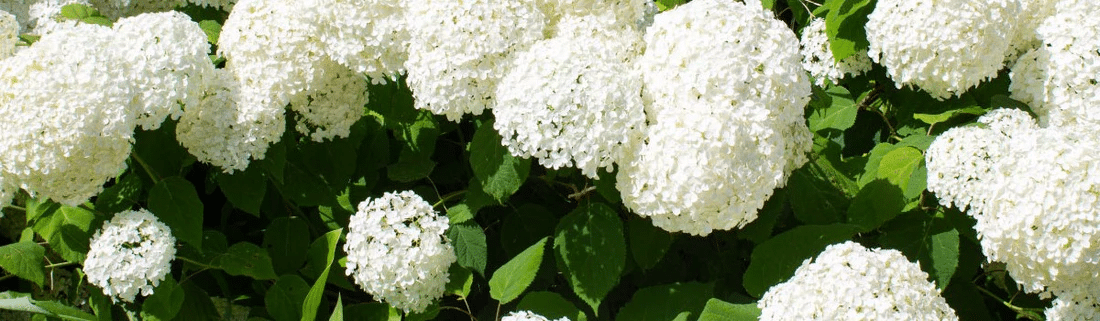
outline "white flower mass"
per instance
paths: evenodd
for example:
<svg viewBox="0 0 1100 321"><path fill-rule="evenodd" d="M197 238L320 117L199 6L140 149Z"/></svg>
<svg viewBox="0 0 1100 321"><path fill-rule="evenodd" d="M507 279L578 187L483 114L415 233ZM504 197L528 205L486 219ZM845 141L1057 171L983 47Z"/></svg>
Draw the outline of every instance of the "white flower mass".
<svg viewBox="0 0 1100 321"><path fill-rule="evenodd" d="M927 273L921 270L919 264L909 261L900 251L889 249L868 249L857 243L850 241L829 246L815 258L805 260L789 280L771 287L757 303L762 313L759 319L764 321L781 320L936 320L958 320L954 310L950 308L933 283L929 282Z"/></svg>
<svg viewBox="0 0 1100 321"><path fill-rule="evenodd" d="M20 32L20 26L16 17L12 14L2 10L0 10L0 59L8 58L14 54L17 45L20 41L18 37Z"/></svg>
<svg viewBox="0 0 1100 321"><path fill-rule="evenodd" d="M148 211L142 210L120 212L96 231L90 242L90 249L83 264L83 271L87 276L88 282L101 288L104 294L114 301L132 302L139 293L143 296L149 296L170 271L170 264L176 253L175 245L176 241L169 228Z"/></svg>
<svg viewBox="0 0 1100 321"><path fill-rule="evenodd" d="M557 37L537 42L527 50L517 53L514 64L505 75L497 88L494 126L504 139L502 143L515 157L536 157L546 168L558 168L575 165L586 176L594 179L601 168L611 171L614 163L621 159L625 146L640 141L645 125L645 115L641 95L642 81L633 64L640 50L641 34L616 22L612 16L567 17L558 26Z"/></svg>
<svg viewBox="0 0 1100 321"><path fill-rule="evenodd" d="M643 95L649 125L642 142L620 162L617 183L625 205L636 213L652 218L655 225L667 230L701 235L742 226L755 219L758 211L777 188L784 186L791 171L805 163L812 137L802 114L811 94L808 77L802 68L797 39L791 30L759 6L726 1L697 0L657 15L645 35L646 49L639 61L644 83Z"/></svg>
<svg viewBox="0 0 1100 321"><path fill-rule="evenodd" d="M378 198L365 200L358 205L358 210L350 219L344 250L347 254L346 273L365 291L377 299L406 312L422 312L433 302L441 297L449 277L448 269L457 259L453 248L444 235L450 224L447 216L436 213L428 203L412 191L405 191L398 193L387 193Z"/></svg>
<svg viewBox="0 0 1100 321"><path fill-rule="evenodd" d="M817 85L823 87L828 83L836 84L840 80L850 75L855 76L870 70L872 66L872 62L866 51L860 51L838 62L837 63L828 42L825 19L821 18L814 18L807 26L803 28L800 43L801 52L803 56L802 65L814 79Z"/></svg>
<svg viewBox="0 0 1100 321"><path fill-rule="evenodd" d="M331 61L318 66L321 70L316 86L311 90L299 93L291 98L291 109L297 113L298 119L295 129L300 133L310 136L313 141L319 142L337 137L347 137L350 133L351 126L362 117L364 106L368 103L367 79L355 71Z"/></svg>
<svg viewBox="0 0 1100 321"><path fill-rule="evenodd" d="M516 311L502 317L500 321L570 321L568 318L564 317L554 320L550 320L547 318L529 311Z"/></svg>
<svg viewBox="0 0 1100 321"><path fill-rule="evenodd" d="M1093 15L1100 10L1100 3L1088 1L1059 1L1057 13L1043 21L1036 32L1043 45L1021 56L1012 68L1011 75L1012 82L1010 87L1011 97L1027 104L1038 114L1040 124L1055 126L1072 125L1078 123L1100 124L1100 78L1100 20Z"/></svg>
<svg viewBox="0 0 1100 321"><path fill-rule="evenodd" d="M1000 110L979 120L984 126L951 129L935 140L926 155L929 175L929 190L961 207L969 203L984 253L989 261L1003 262L1014 279L1028 292L1071 293L1100 276L1100 195L1100 176L1092 170L1100 166L1100 134L1093 129L1052 127L1039 128L1026 112L1015 110Z"/></svg>
<svg viewBox="0 0 1100 321"><path fill-rule="evenodd" d="M494 104L492 98L509 62L510 55L544 38L544 31L547 26L546 18L533 1L459 0L420 0L407 2L407 15L411 36L408 60L405 65L408 74L407 83L414 96L416 109L428 109L434 114L446 116L448 120L457 121L465 114L479 115Z"/></svg>
<svg viewBox="0 0 1100 321"><path fill-rule="evenodd" d="M984 0L980 1L960 0L883 0L877 2L865 28L869 44L869 54L872 60L885 66L889 75L899 88L906 85L917 86L936 98L942 100L962 93L987 79L996 77L1010 51L1010 45L1015 34L1014 18L1021 13L1018 0Z"/></svg>
<svg viewBox="0 0 1100 321"><path fill-rule="evenodd" d="M406 16L405 1L381 0L310 0L318 2L321 18L325 22L320 25L319 36L326 54L334 60L360 73L366 74L373 82L380 83L391 80L404 73L404 64L408 57L408 45L410 38L405 22Z"/></svg>

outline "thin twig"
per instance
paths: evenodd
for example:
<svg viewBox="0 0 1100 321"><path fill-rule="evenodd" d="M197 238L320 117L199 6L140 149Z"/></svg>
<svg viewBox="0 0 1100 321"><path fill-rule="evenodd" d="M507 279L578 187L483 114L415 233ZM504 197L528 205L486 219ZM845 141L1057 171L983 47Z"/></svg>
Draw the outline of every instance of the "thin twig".
<svg viewBox="0 0 1100 321"><path fill-rule="evenodd" d="M135 152L130 155L144 170L151 179L156 183L160 182L161 177L152 170L151 166L147 163Z"/></svg>
<svg viewBox="0 0 1100 321"><path fill-rule="evenodd" d="M457 307L445 306L440 307L441 310L450 309L459 311L468 315L472 321L476 321L476 319L470 312Z"/></svg>

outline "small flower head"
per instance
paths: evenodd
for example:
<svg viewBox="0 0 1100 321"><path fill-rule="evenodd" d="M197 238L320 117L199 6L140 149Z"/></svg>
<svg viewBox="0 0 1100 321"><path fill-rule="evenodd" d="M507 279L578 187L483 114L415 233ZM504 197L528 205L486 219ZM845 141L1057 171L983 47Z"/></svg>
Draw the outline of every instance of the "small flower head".
<svg viewBox="0 0 1100 321"><path fill-rule="evenodd" d="M90 242L90 249L84 263L84 269L90 283L103 289L104 294L116 301L132 302L139 293L144 296L152 295L154 289L170 271L170 263L175 257L175 245L176 239L172 236L170 228L163 224L149 211L143 209L135 211L127 211L116 214L110 221L105 223L93 236Z"/></svg>

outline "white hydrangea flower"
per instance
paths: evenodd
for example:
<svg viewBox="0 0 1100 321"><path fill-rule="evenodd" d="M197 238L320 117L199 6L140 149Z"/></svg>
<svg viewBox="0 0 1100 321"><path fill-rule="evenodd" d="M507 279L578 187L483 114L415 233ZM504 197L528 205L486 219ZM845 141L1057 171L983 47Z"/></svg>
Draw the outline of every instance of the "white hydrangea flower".
<svg viewBox="0 0 1100 321"><path fill-rule="evenodd" d="M171 12L143 14L133 17L120 19L113 25L120 38L118 50L127 54L123 55L125 65L132 70L130 85L134 86L137 95L133 101L134 107L141 112L136 122L143 128L149 130L157 129L167 117L178 119L183 109L198 105L201 100L207 83L214 72L214 67L208 55L209 47L206 35L196 22L182 12Z"/></svg>
<svg viewBox="0 0 1100 321"><path fill-rule="evenodd" d="M849 75L856 76L872 69L872 62L866 51L860 51L844 59L840 63L836 62L831 50L826 32L826 24L824 18L814 18L802 31L802 37L800 41L801 52L803 57L802 65L811 75L818 86L824 87L827 81L834 84Z"/></svg>
<svg viewBox="0 0 1100 321"><path fill-rule="evenodd" d="M130 154L136 114L128 107L134 95L123 59L114 53L116 43L112 29L98 25L80 24L45 35L33 45L6 59L0 66L0 107L0 160L0 171L5 179L34 195L68 205L77 205L100 192L103 184L126 168L126 160Z"/></svg>
<svg viewBox="0 0 1100 321"><path fill-rule="evenodd" d="M237 170L245 170L252 159L263 159L269 146L280 140L285 129L285 108L280 105L274 106L260 102L245 103L241 101L248 95L242 95L239 81L226 69L217 69L209 85L206 95L197 106L185 109L176 128L176 137L178 142L200 161L220 167L229 174Z"/></svg>
<svg viewBox="0 0 1100 321"><path fill-rule="evenodd" d="M936 194L943 206L954 206L964 211L969 207L979 212L991 197L992 190L987 188L989 180L995 175L995 160L1009 156L1010 152L1007 143L1011 136L1021 133L1026 134L1038 128L1031 116L1023 111L1012 109L996 109L979 118L978 125L952 128L941 134L931 145L925 153L928 172L927 185L928 189Z"/></svg>
<svg viewBox="0 0 1100 321"><path fill-rule="evenodd" d="M610 15L618 27L630 27L642 32L647 25L646 21L652 21L652 17L656 14L656 6L653 0L536 0L551 26L556 26L564 18L570 16L605 15Z"/></svg>
<svg viewBox="0 0 1100 321"><path fill-rule="evenodd" d="M63 29L71 26L73 22L67 18L62 17L60 13L62 8L66 5L72 4L93 5L87 0L24 0L27 7L27 18L24 32L32 34L43 35L58 29ZM20 14L16 13L17 17Z"/></svg>
<svg viewBox="0 0 1100 321"><path fill-rule="evenodd" d="M1058 12L1044 21L1037 32L1044 45L1019 57L1010 74L1012 81L1010 87L1011 97L1027 104L1038 114L1040 124L1056 126L1072 125L1080 122L1100 124L1100 78L1100 35L1100 21L1093 14L1100 11L1100 3L1088 1L1060 1Z"/></svg>
<svg viewBox="0 0 1100 321"><path fill-rule="evenodd" d="M19 38L20 26L16 16L0 9L0 59L4 59L14 55L17 46L20 42Z"/></svg>
<svg viewBox="0 0 1100 321"><path fill-rule="evenodd" d="M126 211L117 214L96 231L90 241L90 249L83 264L83 270L89 282L103 289L103 293L114 301L132 302L139 293L143 296L149 296L170 271L170 263L175 257L176 251L175 246L176 240L171 233L171 229L160 221L149 211L143 209L135 211Z"/></svg>
<svg viewBox="0 0 1100 321"><path fill-rule="evenodd" d="M407 82L415 98L416 109L426 109L438 115L445 115L450 121L457 121L466 113L478 115L493 105L493 96L498 82L506 72L505 67L509 65L509 57L513 52L521 50L544 37L546 18L533 1L459 0L420 0L407 2L407 19L411 36L408 60L405 65L408 75Z"/></svg>
<svg viewBox="0 0 1100 321"><path fill-rule="evenodd" d="M1015 30L1013 21L1019 13L1018 0L986 0L980 1L958 0L883 0L877 2L866 26L870 57L887 68L887 72L899 88L904 85L915 85L940 100L960 94L986 80L995 77L1004 64Z"/></svg>
<svg viewBox="0 0 1100 321"><path fill-rule="evenodd" d="M351 126L362 117L368 99L367 80L358 73L334 62L328 62L325 66L316 86L311 90L297 94L291 100L291 109L296 112L298 118L296 128L298 132L310 136L312 140L318 142L336 137L347 137L350 133Z"/></svg>
<svg viewBox="0 0 1100 321"><path fill-rule="evenodd" d="M1053 300L1052 305L1043 312L1047 321L1083 321L1100 320L1100 301L1097 297L1097 289L1094 287L1088 287L1069 292L1061 293Z"/></svg>
<svg viewBox="0 0 1100 321"><path fill-rule="evenodd" d="M547 318L529 311L516 311L510 313L507 315L502 317L500 321L570 321L567 317L563 317L555 320L550 320Z"/></svg>
<svg viewBox="0 0 1100 321"><path fill-rule="evenodd" d="M319 37L324 46L325 53L334 60L356 71L367 75L374 83L384 83L388 80L393 80L404 73L404 64L408 58L408 46L410 35L407 29L404 1L382 0L318 0L324 22L320 26Z"/></svg>
<svg viewBox="0 0 1100 321"><path fill-rule="evenodd" d="M928 276L917 263L911 262L899 251L890 249L868 249L857 243L849 241L845 243L830 245L814 259L806 259L789 280L771 287L757 303L762 312L760 320L943 320L958 320L954 310L950 308L933 283L928 281Z"/></svg>
<svg viewBox="0 0 1100 321"><path fill-rule="evenodd" d="M219 38L218 52L227 59L226 66L241 83L241 94L249 96L242 98L241 103L253 103L285 106L293 96L313 87L324 72L323 64L330 59L323 54L321 42L317 36L318 30L317 20L318 15L316 3L311 1L299 2L288 0L243 0L236 4L225 22Z"/></svg>
<svg viewBox="0 0 1100 321"><path fill-rule="evenodd" d="M398 193L387 193L378 198L365 200L358 205L358 211L350 219L344 250L347 254L346 273L363 289L377 299L406 312L420 312L442 295L449 276L448 269L457 259L452 246L444 235L449 226L448 216L437 214L427 202L410 190Z"/></svg>
<svg viewBox="0 0 1100 321"><path fill-rule="evenodd" d="M644 132L645 118L641 95L642 81L633 64L640 51L641 33L615 22L614 17L602 16L567 17L562 20L556 37L538 42L525 51L517 53L514 64L497 87L494 126L503 138L502 144L516 157L536 157L544 167L557 168L574 165L590 178L596 178L600 167L611 171L615 162L623 157L624 146L640 141Z"/></svg>
<svg viewBox="0 0 1100 321"><path fill-rule="evenodd" d="M791 171L805 163L812 136L803 119L804 108L811 95L809 80L800 63L796 37L787 27L758 5L712 0L696 0L658 15L644 37L648 46L639 61L644 83L643 96L649 103L646 110L649 123L645 142L620 162L617 183L625 205L639 215L652 217L655 225L670 231L680 231L698 235L742 226L755 219L757 212L778 186L784 186Z"/></svg>
<svg viewBox="0 0 1100 321"><path fill-rule="evenodd" d="M1015 29L1014 36L1011 43L1011 48L1007 61L1011 64L1022 54L1039 47L1041 43L1037 30L1039 26L1044 20L1053 15L1057 7L1066 4L1070 1L1079 1L1077 0L1019 0L1020 10L1020 14L1011 20L1014 24Z"/></svg>

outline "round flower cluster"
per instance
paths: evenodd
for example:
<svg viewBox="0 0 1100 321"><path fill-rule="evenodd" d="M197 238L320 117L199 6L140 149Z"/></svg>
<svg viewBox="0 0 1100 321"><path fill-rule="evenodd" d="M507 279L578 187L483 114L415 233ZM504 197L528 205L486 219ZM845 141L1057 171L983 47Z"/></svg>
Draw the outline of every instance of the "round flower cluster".
<svg viewBox="0 0 1100 321"><path fill-rule="evenodd" d="M318 67L323 69L315 87L308 91L297 94L291 98L291 109L297 113L297 121L296 130L303 134L309 135L313 141L319 142L336 137L347 137L350 133L351 126L363 116L363 108L368 102L367 80L357 72L336 63L330 61Z"/></svg>
<svg viewBox="0 0 1100 321"><path fill-rule="evenodd" d="M94 234L90 242L90 249L83 264L83 270L89 282L103 289L103 293L116 302L120 299L131 303L139 292L144 296L151 295L156 287L170 271L170 263L175 257L176 251L175 247L176 239L172 236L170 228L163 224L149 211L143 209L135 211L126 211L117 214Z"/></svg>
<svg viewBox="0 0 1100 321"><path fill-rule="evenodd" d="M550 320L542 316L529 311L515 311L517 312L512 312L507 315L502 317L500 321L569 321L568 317L563 317L559 319L554 320Z"/></svg>
<svg viewBox="0 0 1100 321"><path fill-rule="evenodd" d="M1100 114L1096 111L1100 103L1100 84L1097 77L1100 72L1100 23L1092 14L1100 10L1100 3L1088 1L1060 1L1056 14L1044 20L1036 32L1044 45L1023 55L1012 68L1010 89L1011 97L1028 104L1039 116L1039 123L1056 126L1071 125L1079 122L1100 123Z"/></svg>
<svg viewBox="0 0 1100 321"><path fill-rule="evenodd" d="M1021 132L1026 133L1038 128L1031 117L1026 112L1010 109L996 109L979 118L976 125L953 128L941 134L925 153L928 170L927 188L936 194L943 206L954 206L964 211L969 207L976 211L983 209L985 201L991 198L991 191L988 187L988 182L996 175L995 170L996 161L1009 155L1009 146L1004 143L1012 136Z"/></svg>
<svg viewBox="0 0 1100 321"><path fill-rule="evenodd" d="M330 58L323 55L321 42L316 37L318 26L312 21L318 16L317 7L313 2L295 2L287 0L243 0L236 4L224 24L218 40L218 53L227 59L226 66L241 83L241 103L257 105L249 108L264 108L283 109L290 101L291 97L312 87L325 69L317 66Z"/></svg>
<svg viewBox="0 0 1100 321"><path fill-rule="evenodd" d="M647 103L646 112L648 123L643 143L628 152L619 166L617 185L625 205L639 215L652 217L654 224L669 231L679 231L700 235L741 226L755 219L758 211L777 188L785 185L787 176L806 161L805 153L811 148L811 136L804 119L804 108L811 95L809 80L801 66L796 37L788 28L760 6L727 1L696 0L660 14L645 33L646 49L639 61L644 83L643 98Z"/></svg>
<svg viewBox="0 0 1100 321"><path fill-rule="evenodd" d="M869 54L872 60L883 65L899 88L904 85L915 85L938 99L945 99L961 93L987 79L995 77L1009 54L1011 42L1015 33L1014 19L1021 12L1016 0L987 0L979 1L957 0L938 1L930 0L882 0L877 3L865 27L869 46Z"/></svg>
<svg viewBox="0 0 1100 321"><path fill-rule="evenodd" d="M89 0L6 0L0 2L0 11L5 11L15 16L19 25L19 33L27 33L41 35L47 33L60 25L63 26L68 24L66 23L59 24L60 12L62 7L69 4L77 4L90 5Z"/></svg>
<svg viewBox="0 0 1100 321"><path fill-rule="evenodd" d="M406 29L404 1L380 0L329 0L320 6L324 23L320 25L319 37L324 46L325 53L334 60L357 72L366 74L373 82L384 82L389 79L396 79L398 75L404 73L403 65L408 58L409 31Z"/></svg>
<svg viewBox="0 0 1100 321"><path fill-rule="evenodd" d="M143 14L134 17L119 19L114 25L114 29L120 39L125 39L116 50L127 53L121 56L125 59L125 66L134 69L131 84L134 88L136 96L133 102L135 108L141 112L136 122L145 129L150 130L157 129L167 116L177 120L184 108L190 108L199 104L208 81L215 69L208 56L209 48L206 35L201 28L186 15L175 11Z"/></svg>
<svg viewBox="0 0 1100 321"><path fill-rule="evenodd" d="M415 108L426 109L455 121L467 113L478 115L493 104L492 98L513 52L522 50L536 41L544 38L546 18L533 1L460 0L425 0L408 2L407 21L411 36L408 61L405 66L408 73L407 83L415 98Z"/></svg>
<svg viewBox="0 0 1100 321"><path fill-rule="evenodd" d="M954 310L950 308L933 283L927 280L928 276L916 263L910 262L900 251L889 249L868 249L857 243L849 241L845 243L830 245L814 259L806 259L789 280L771 287L757 303L762 313L759 320L958 320Z"/></svg>
<svg viewBox="0 0 1100 321"><path fill-rule="evenodd" d="M540 163L550 169L574 165L590 178L596 178L599 168L612 169L614 163L622 158L624 146L640 140L646 122L641 97L642 81L632 65L640 50L641 34L631 28L625 27L609 15L566 17L559 23L556 37L537 42L527 50L517 53L513 65L505 75L497 88L494 126L503 138L502 144L516 157L537 157Z"/></svg>
<svg viewBox="0 0 1100 321"><path fill-rule="evenodd" d="M386 193L382 197L361 202L356 213L350 219L344 250L347 254L346 272L358 285L377 299L406 312L421 312L435 300L441 297L449 277L448 268L457 260L453 248L444 235L449 225L448 217L437 214L427 202L410 190L398 193Z"/></svg>
<svg viewBox="0 0 1100 321"><path fill-rule="evenodd" d="M1063 293L1053 300L1052 306L1044 311L1045 317L1047 321L1081 321L1100 320L1100 300L1097 299L1097 289L1088 287L1071 292Z"/></svg>
<svg viewBox="0 0 1100 321"><path fill-rule="evenodd" d="M14 55L17 45L20 41L18 37L20 30L20 26L15 16L5 11L0 10L0 60Z"/></svg>
<svg viewBox="0 0 1100 321"><path fill-rule="evenodd" d="M570 16L582 16L594 14L609 15L613 18L616 28L627 27L641 31L652 22L652 18L657 12L657 8L653 0L536 0L552 26L557 25L564 18Z"/></svg>
<svg viewBox="0 0 1100 321"><path fill-rule="evenodd" d="M207 85L206 95L197 106L185 109L176 128L176 140L200 161L220 167L228 173L238 170L245 170L252 159L264 159L268 146L280 140L285 128L285 114L282 108L271 108L261 105L241 103L241 95L240 82L226 69L217 69Z"/></svg>
<svg viewBox="0 0 1100 321"><path fill-rule="evenodd" d="M32 195L75 206L102 191L102 184L126 168L126 160L130 155L132 137L136 124L136 113L129 108L133 95L130 83L133 79L120 56L112 53L117 43L110 28L96 25L81 24L45 35L33 45L4 60L0 67L0 108L0 157L0 175L5 183L24 189Z"/></svg>
<svg viewBox="0 0 1100 321"><path fill-rule="evenodd" d="M814 18L807 26L802 29L802 37L800 41L801 52L803 57L802 65L811 75L818 86L824 87L827 81L835 84L841 79L849 75L859 75L872 69L872 62L866 51L860 51L838 62L835 59L826 34L826 24L824 18Z"/></svg>
<svg viewBox="0 0 1100 321"><path fill-rule="evenodd" d="M949 130L934 141L927 155L930 191L952 200L959 206L971 206L969 214L974 217L984 254L991 261L1004 262L1015 280L1029 292L1045 291L1057 294L1073 291L1100 276L1100 234L1097 227L1100 223L1100 175L1092 170L1100 166L1100 135L1091 129L1053 127L1041 128L1024 112L1015 109L997 112L1003 116L983 117L980 122L983 126ZM970 180L955 186L950 184L964 180ZM977 147L961 147L957 145L977 145Z"/></svg>

